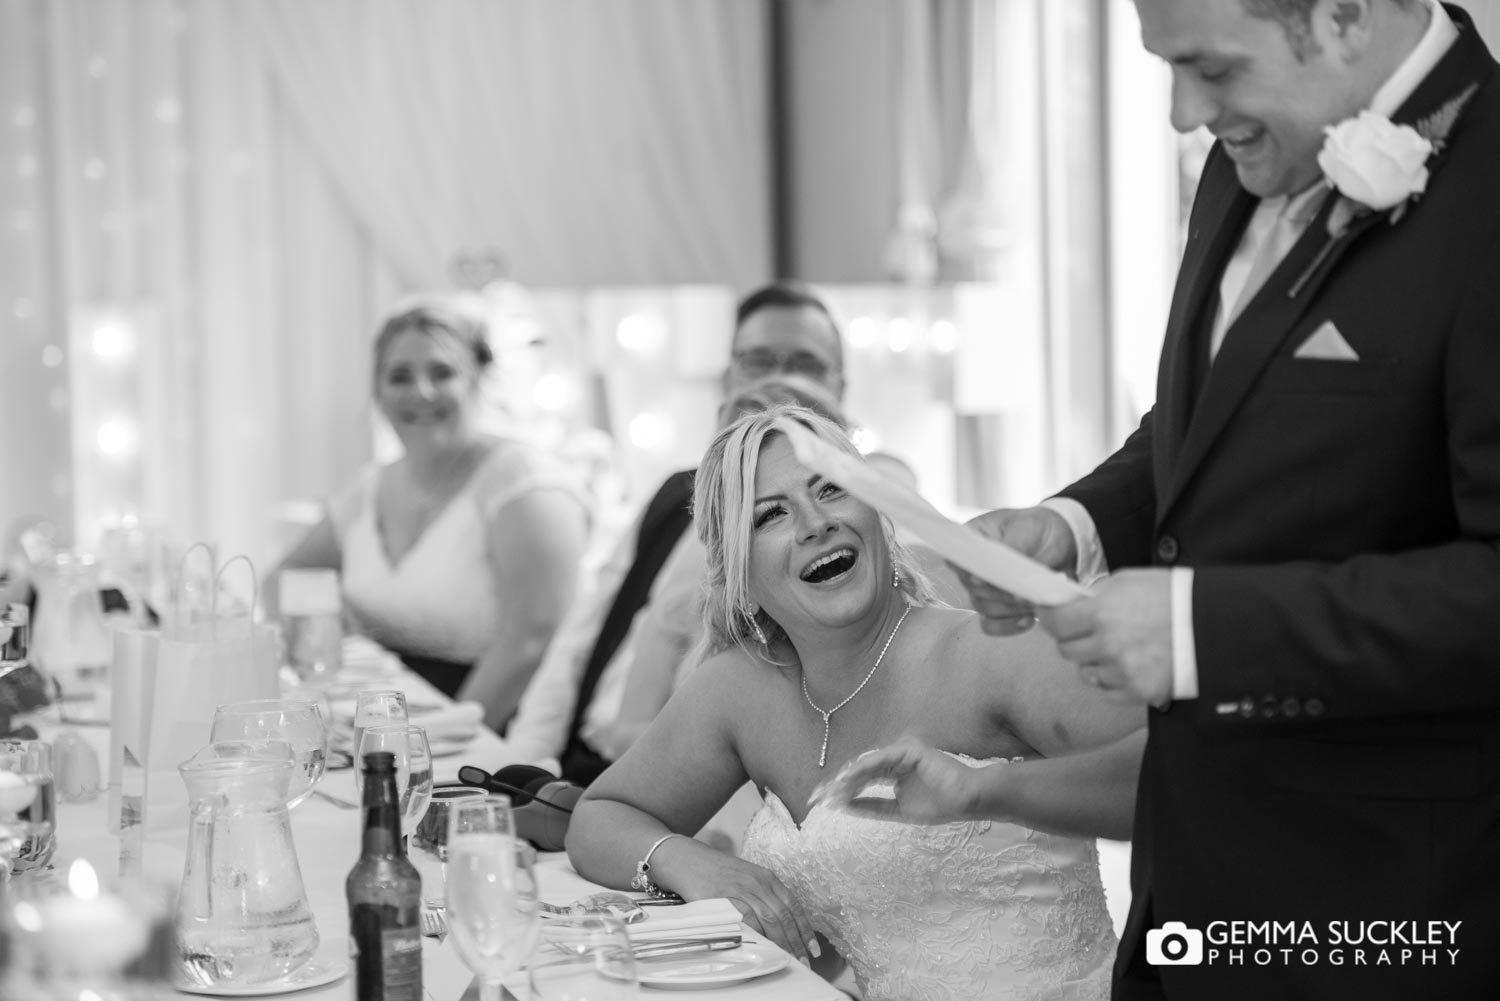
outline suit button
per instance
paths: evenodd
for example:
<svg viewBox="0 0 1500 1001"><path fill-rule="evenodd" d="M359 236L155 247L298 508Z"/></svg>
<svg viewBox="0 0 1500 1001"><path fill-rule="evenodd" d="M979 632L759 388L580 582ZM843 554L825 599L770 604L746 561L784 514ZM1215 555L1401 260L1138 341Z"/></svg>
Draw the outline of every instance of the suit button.
<svg viewBox="0 0 1500 1001"><path fill-rule="evenodd" d="M1170 564L1176 561L1180 553L1178 541L1173 536L1164 535L1157 542L1156 552L1159 559L1164 563Z"/></svg>
<svg viewBox="0 0 1500 1001"><path fill-rule="evenodd" d="M1240 701L1239 708L1239 715L1244 718L1250 718L1255 714L1257 706L1257 702L1253 697L1247 696Z"/></svg>
<svg viewBox="0 0 1500 1001"><path fill-rule="evenodd" d="M1260 714L1266 718L1273 718L1278 715L1280 708L1277 698L1272 695L1267 695L1262 698L1260 706Z"/></svg>
<svg viewBox="0 0 1500 1001"><path fill-rule="evenodd" d="M1316 698L1308 698L1304 704L1304 710L1308 716L1313 717L1321 716L1325 711L1325 707L1321 700Z"/></svg>
<svg viewBox="0 0 1500 1001"><path fill-rule="evenodd" d="M1293 718L1299 715L1301 711L1301 703L1294 697L1288 697L1282 702L1281 709L1282 715L1288 718Z"/></svg>

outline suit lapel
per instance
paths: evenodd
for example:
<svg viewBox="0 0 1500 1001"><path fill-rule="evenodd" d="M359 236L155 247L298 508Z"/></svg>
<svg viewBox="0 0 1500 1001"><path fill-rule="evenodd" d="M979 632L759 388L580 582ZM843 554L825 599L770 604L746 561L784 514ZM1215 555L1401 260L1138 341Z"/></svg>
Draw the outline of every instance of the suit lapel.
<svg viewBox="0 0 1500 1001"><path fill-rule="evenodd" d="M1203 219L1193 219L1169 314L1158 381L1159 435L1154 459L1159 493L1168 480L1194 407L1193 371L1197 337L1212 320L1210 307L1215 301L1219 278L1258 202L1239 185L1232 163L1216 144L1205 166L1198 200L1208 208Z"/></svg>
<svg viewBox="0 0 1500 1001"><path fill-rule="evenodd" d="M1258 292L1229 327L1219 351L1212 364L1181 445L1168 490L1159 509L1163 515L1175 501L1295 323L1312 299L1311 288L1303 288L1295 299L1285 292L1316 259L1328 239L1326 223L1334 199L1326 198L1313 220Z"/></svg>
<svg viewBox="0 0 1500 1001"><path fill-rule="evenodd" d="M1336 198L1327 197L1305 232L1229 329L1183 435L1168 442L1166 465L1158 458L1158 520L1166 515L1275 354L1348 249L1372 229L1388 223L1388 213L1369 213L1354 220L1338 238L1329 236L1327 222ZM1496 67L1467 15L1454 7L1446 7L1459 29L1458 39L1392 118L1399 124L1412 124L1431 114L1472 85L1484 83ZM1171 373L1172 396L1179 408L1190 396L1181 390L1181 378L1191 370L1191 356L1184 353L1185 332L1169 326L1170 363L1164 363L1164 379ZM1216 284L1231 250L1223 250L1219 256L1202 258L1193 274L1194 288ZM1204 330L1211 318L1203 317L1201 304L1184 318L1194 329ZM1430 163L1431 184L1441 184L1441 154ZM1229 226L1236 241L1246 222L1242 217ZM1253 208L1256 200L1240 191ZM1409 210L1421 211L1419 202Z"/></svg>

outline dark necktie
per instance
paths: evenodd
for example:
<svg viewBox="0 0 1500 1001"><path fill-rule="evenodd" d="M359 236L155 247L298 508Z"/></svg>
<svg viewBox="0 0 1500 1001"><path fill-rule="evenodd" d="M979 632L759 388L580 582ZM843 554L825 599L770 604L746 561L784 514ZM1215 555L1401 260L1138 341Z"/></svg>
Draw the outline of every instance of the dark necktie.
<svg viewBox="0 0 1500 1001"><path fill-rule="evenodd" d="M691 521L691 504L694 470L673 473L656 493L646 508L638 535L635 556L610 606L585 666L563 756L564 777L584 785L598 774L606 763L582 741L581 732L588 709L603 673L627 634L636 615L646 604L655 578Z"/></svg>

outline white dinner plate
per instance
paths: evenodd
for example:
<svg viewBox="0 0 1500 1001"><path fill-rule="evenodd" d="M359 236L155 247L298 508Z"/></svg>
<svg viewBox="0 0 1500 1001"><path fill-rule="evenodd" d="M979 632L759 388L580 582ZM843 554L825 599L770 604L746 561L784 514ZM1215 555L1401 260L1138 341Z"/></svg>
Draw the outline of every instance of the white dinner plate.
<svg viewBox="0 0 1500 1001"><path fill-rule="evenodd" d="M786 952L765 943L747 942L737 949L640 959L636 963L638 982L642 986L664 989L688 989L721 986L742 982L775 972L786 966L791 959Z"/></svg>
<svg viewBox="0 0 1500 1001"><path fill-rule="evenodd" d="M286 994L332 983L348 974L348 963L339 958L321 959L314 958L285 978L274 982L251 985L223 985L208 987L183 984L176 985L178 990L185 993L218 997L244 997Z"/></svg>

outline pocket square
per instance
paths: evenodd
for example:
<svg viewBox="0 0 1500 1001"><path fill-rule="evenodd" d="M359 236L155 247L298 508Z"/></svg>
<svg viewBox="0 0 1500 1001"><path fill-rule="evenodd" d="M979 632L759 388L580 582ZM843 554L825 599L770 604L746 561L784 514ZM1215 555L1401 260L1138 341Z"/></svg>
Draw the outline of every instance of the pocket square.
<svg viewBox="0 0 1500 1001"><path fill-rule="evenodd" d="M1332 321L1325 321L1293 352L1293 357L1303 359L1346 361L1358 362L1361 357L1347 342Z"/></svg>

